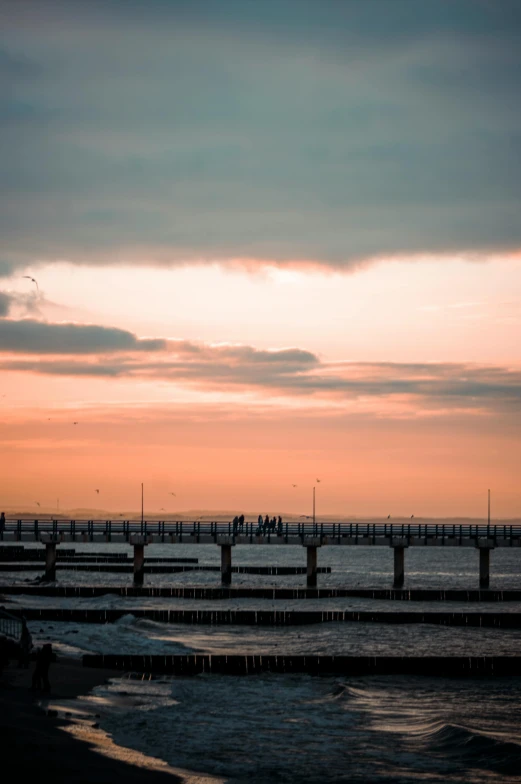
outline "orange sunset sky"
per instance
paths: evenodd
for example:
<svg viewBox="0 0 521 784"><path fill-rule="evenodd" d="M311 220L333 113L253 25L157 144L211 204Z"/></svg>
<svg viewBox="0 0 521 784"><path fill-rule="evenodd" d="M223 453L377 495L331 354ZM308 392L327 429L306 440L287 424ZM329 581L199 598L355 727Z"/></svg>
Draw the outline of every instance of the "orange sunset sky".
<svg viewBox="0 0 521 784"><path fill-rule="evenodd" d="M143 481L148 511L233 510L255 513L309 513L314 485L319 515L487 517L487 488L491 488L493 518L521 518L521 215L519 87L521 56L515 41L516 6L508 2L344 3L166 3L8 2L2 2L0 54L6 97L1 128L2 210L0 221L0 505L7 510L94 508L115 512L138 509Z"/></svg>

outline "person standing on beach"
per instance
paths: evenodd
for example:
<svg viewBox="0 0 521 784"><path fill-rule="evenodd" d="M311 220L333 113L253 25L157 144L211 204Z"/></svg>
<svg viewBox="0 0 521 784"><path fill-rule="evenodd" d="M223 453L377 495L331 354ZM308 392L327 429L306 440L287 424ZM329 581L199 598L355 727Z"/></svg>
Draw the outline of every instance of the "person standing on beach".
<svg viewBox="0 0 521 784"><path fill-rule="evenodd" d="M26 618L22 616L22 629L20 641L20 653L18 663L19 667L22 667L28 669L29 665L30 653L32 646L32 638L27 626Z"/></svg>
<svg viewBox="0 0 521 784"><path fill-rule="evenodd" d="M48 676L49 667L53 656L51 643L47 643L38 649L36 656L36 664L32 679L32 691L42 689L44 693L50 693L50 684Z"/></svg>

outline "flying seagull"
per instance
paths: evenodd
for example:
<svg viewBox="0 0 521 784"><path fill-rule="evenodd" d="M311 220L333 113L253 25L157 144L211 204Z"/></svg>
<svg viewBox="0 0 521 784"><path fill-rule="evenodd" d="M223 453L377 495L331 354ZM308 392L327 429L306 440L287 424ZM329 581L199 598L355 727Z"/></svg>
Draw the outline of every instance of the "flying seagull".
<svg viewBox="0 0 521 784"><path fill-rule="evenodd" d="M26 275L21 277L28 279L35 284L39 294L39 288L37 280L32 277L28 275Z"/></svg>
<svg viewBox="0 0 521 784"><path fill-rule="evenodd" d="M100 491L101 490L97 489L95 491L98 495Z"/></svg>
<svg viewBox="0 0 521 784"><path fill-rule="evenodd" d="M413 519L414 518L414 514L413 516L412 514L410 519Z"/></svg>
<svg viewBox="0 0 521 784"><path fill-rule="evenodd" d="M296 484L292 484L292 487L295 488L298 486Z"/></svg>
<svg viewBox="0 0 521 784"><path fill-rule="evenodd" d="M39 502L35 502L38 507L40 507L40 503Z"/></svg>
<svg viewBox="0 0 521 784"><path fill-rule="evenodd" d="M74 421L73 424L76 425L79 423L76 421Z"/></svg>
<svg viewBox="0 0 521 784"><path fill-rule="evenodd" d="M174 492L170 492L169 494L175 497L176 497L176 494Z"/></svg>
<svg viewBox="0 0 521 784"><path fill-rule="evenodd" d="M167 511L163 508L160 508L160 511Z"/></svg>
<svg viewBox="0 0 521 784"><path fill-rule="evenodd" d="M321 481L321 480L317 478L316 481L318 483L322 482Z"/></svg>
<svg viewBox="0 0 521 784"><path fill-rule="evenodd" d="M390 519L391 517L390 513L387 517L387 519Z"/></svg>

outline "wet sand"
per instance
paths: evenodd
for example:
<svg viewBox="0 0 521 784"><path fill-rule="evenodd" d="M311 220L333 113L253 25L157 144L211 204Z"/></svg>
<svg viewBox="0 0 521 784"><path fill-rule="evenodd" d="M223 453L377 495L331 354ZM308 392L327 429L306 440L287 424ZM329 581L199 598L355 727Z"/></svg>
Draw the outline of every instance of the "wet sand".
<svg viewBox="0 0 521 784"><path fill-rule="evenodd" d="M119 677L121 673L105 670L90 670L74 660L61 659L51 664L49 675L51 686L50 696L32 692L30 688L34 662L28 670L15 668L13 661L0 676L0 765L1 777L6 783L18 780L53 782L75 782L89 784L113 784L119 780L129 784L144 782L151 784L175 784L184 780L162 763L114 746L104 733L94 727L95 718L90 722L91 734L84 725L78 733L78 727L54 715L50 715L38 703L42 701L61 701L85 695L96 686L104 683L112 677ZM112 758L116 748L120 759ZM72 732L63 731L68 725Z"/></svg>

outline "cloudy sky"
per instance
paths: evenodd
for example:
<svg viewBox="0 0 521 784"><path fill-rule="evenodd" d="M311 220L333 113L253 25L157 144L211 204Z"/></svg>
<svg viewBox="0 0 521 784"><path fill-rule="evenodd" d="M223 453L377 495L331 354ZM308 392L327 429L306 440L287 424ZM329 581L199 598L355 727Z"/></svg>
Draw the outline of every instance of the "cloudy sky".
<svg viewBox="0 0 521 784"><path fill-rule="evenodd" d="M101 506L112 511L137 507L143 480L150 510L231 509L268 513L308 513L317 477L317 514L418 516L485 515L488 487L497 517L521 517L521 108L521 6L517 0L185 0L0 0L0 152L1 182L0 238L1 498L5 507Z"/></svg>

